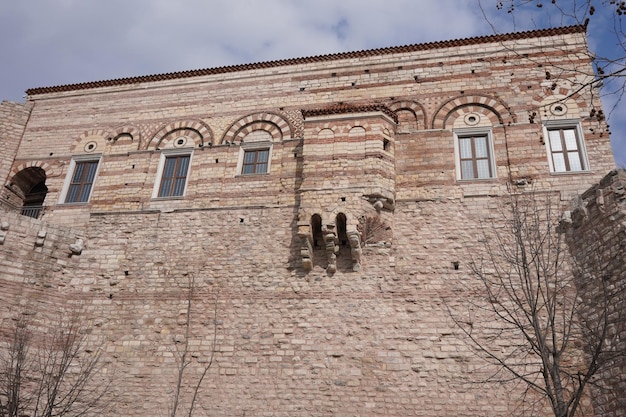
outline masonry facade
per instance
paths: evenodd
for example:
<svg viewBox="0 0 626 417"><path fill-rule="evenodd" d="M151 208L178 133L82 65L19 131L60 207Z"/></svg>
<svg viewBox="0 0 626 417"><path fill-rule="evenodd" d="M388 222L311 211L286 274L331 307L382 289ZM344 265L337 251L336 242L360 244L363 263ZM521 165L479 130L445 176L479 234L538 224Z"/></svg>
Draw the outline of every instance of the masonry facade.
<svg viewBox="0 0 626 417"><path fill-rule="evenodd" d="M566 202L600 180L614 165L607 129L595 92L577 88L589 81L580 69L591 68L582 26L554 29L64 86L30 89L26 105L5 102L0 105L2 212L0 279L3 302L0 318L7 324L18 305L36 310L79 309L99 340L104 340L108 370L115 371L115 415L157 415L169 405L176 376L176 348L184 336L189 276L195 281L190 339L195 358L184 383L191 385L210 356L216 358L201 392L206 415L343 416L507 416L523 398L506 384L487 388L479 383L492 371L474 356L451 322L443 300L459 305L464 302L463 284L469 280L468 254L480 254L479 227L507 193L535 189L555 191Z"/></svg>

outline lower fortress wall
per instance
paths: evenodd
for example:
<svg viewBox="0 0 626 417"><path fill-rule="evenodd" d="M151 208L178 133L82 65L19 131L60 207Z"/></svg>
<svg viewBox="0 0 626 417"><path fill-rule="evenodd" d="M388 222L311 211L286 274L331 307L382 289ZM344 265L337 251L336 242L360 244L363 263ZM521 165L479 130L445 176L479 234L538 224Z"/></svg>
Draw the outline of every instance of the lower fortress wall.
<svg viewBox="0 0 626 417"><path fill-rule="evenodd" d="M605 317L603 299L607 299L606 314L609 324L605 343L608 350L614 349L618 354L599 373L593 395L596 414L607 417L623 416L626 411L626 335L626 265L625 261L626 247L626 170L615 170L606 175L599 183L592 187L575 200L565 217L567 226L565 235L571 252L578 264L577 277L584 291L583 298L587 305L590 318ZM590 322L596 323L597 319Z"/></svg>
<svg viewBox="0 0 626 417"><path fill-rule="evenodd" d="M3 290L2 327L8 329L15 314L26 309L41 319L56 312L78 310L93 339L103 343L105 368L112 381L110 415L163 416L171 403L177 372L177 352L184 340L190 277L194 279L189 343L192 361L183 384L183 404L188 404L191 387L213 354L215 360L200 391L203 414L215 416L453 416L507 416L514 412L523 393L518 384L480 384L494 371L471 350L451 319L447 309L463 306L473 294L469 260L481 250L480 225L486 214L498 209L498 200L487 196L461 199L397 202L388 239L363 247L362 270L354 273L348 247L340 249L336 274L327 273L323 248L314 250L312 271L301 269L300 246L297 236L297 207L289 206L121 213L92 213L85 229L73 230L11 213L2 213L0 286ZM605 227L612 232L602 233L623 250L624 208L619 189L604 195L604 208L595 214L596 191L587 207L590 213L581 228ZM615 262L614 276L623 284L623 262ZM611 374L623 384L622 372ZM502 350L511 341L502 340ZM623 179L624 173L610 178Z"/></svg>
<svg viewBox="0 0 626 417"><path fill-rule="evenodd" d="M364 247L362 272L352 272L348 247L340 250L337 273L330 275L324 270L323 250L314 250L314 269L307 274L300 266L294 207L196 211L92 214L87 230L81 235L9 213L2 214L7 224L0 286L10 293L13 302L40 307L43 299L49 312L53 305L80 309L93 334L103 338L107 368L114 377L115 415L156 415L169 406L176 375L175 351L184 337L189 275L195 276L190 344L194 359L187 375L191 384L212 354L214 310L217 316L215 361L202 388L202 405L215 416L260 415L284 416L341 415L466 415L508 415L509 389L503 386L487 391L478 381L489 372L458 336L441 299L445 296L460 303L465 296L461 282L468 280L468 269L463 267L464 242L475 238L478 214L487 200L478 198L459 203L429 201L397 203L393 241ZM79 237L85 240L82 253L70 256L69 246ZM462 236L444 227L452 221L468 225ZM2 313L6 327L17 308L5 304ZM34 246L39 231L45 228L48 232L42 247ZM458 271L453 268L454 261L462 262Z"/></svg>

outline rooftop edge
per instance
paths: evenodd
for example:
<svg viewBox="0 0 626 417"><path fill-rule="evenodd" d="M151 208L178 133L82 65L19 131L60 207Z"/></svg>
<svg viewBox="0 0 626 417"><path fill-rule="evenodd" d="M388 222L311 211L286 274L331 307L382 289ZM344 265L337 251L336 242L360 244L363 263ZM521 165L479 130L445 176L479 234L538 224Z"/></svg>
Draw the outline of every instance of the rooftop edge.
<svg viewBox="0 0 626 417"><path fill-rule="evenodd" d="M148 82L152 82L228 73L256 69L261 69L300 64L322 62L340 59L356 58L397 53L421 51L441 48L497 42L547 36L563 35L575 33L585 32L587 28L583 25L574 25L562 27L551 28L474 37L399 46L312 56L234 65L211 68L191 70L97 81L54 86L33 88L26 90L26 94L30 96L42 94L63 92L125 85Z"/></svg>

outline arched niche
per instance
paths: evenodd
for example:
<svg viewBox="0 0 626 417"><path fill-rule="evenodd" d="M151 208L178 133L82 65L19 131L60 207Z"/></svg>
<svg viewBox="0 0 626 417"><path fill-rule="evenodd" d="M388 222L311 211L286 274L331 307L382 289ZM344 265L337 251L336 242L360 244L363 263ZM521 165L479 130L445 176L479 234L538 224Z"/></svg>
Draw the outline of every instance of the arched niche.
<svg viewBox="0 0 626 417"><path fill-rule="evenodd" d="M337 233L337 237L339 241L340 247L344 247L348 245L347 229L347 216L343 213L338 213L335 221Z"/></svg>
<svg viewBox="0 0 626 417"><path fill-rule="evenodd" d="M46 185L46 181L47 177L45 171L41 167L35 166L24 168L14 175L9 184L9 188L16 196L21 205L21 214L34 218L38 218L43 210L43 204L47 195L48 189Z"/></svg>
<svg viewBox="0 0 626 417"><path fill-rule="evenodd" d="M244 117L238 120L229 127L222 138L219 144L236 143L240 143L250 132L261 130L266 131L271 135L273 143L283 140L283 138L292 138L292 129L288 121L282 115L271 113L256 113Z"/></svg>
<svg viewBox="0 0 626 417"><path fill-rule="evenodd" d="M431 126L434 129L449 129L452 122L462 115L468 112L468 107L471 107L472 111L478 112L479 111L490 118L492 114L494 118L491 122L492 125L501 125L509 123L515 123L516 119L514 114L510 112L508 106L498 98L478 95L468 95L466 96L460 96L449 100L439 107L439 108L434 114Z"/></svg>
<svg viewBox="0 0 626 417"><path fill-rule="evenodd" d="M311 227L313 243L313 249L320 249L324 247L324 244L322 230L322 220L320 214L314 214L311 218Z"/></svg>

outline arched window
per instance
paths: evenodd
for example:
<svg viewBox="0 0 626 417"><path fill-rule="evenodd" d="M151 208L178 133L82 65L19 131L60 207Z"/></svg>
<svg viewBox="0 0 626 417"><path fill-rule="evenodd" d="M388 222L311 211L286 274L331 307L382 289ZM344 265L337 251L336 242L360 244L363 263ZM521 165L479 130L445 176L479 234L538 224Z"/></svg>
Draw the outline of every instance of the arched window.
<svg viewBox="0 0 626 417"><path fill-rule="evenodd" d="M22 201L21 214L29 217L38 218L43 210L43 205L48 189L45 184L46 180L46 175L43 169L39 167L29 167L17 173L13 178L11 182L11 188Z"/></svg>

